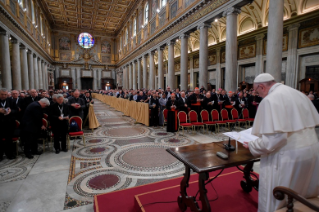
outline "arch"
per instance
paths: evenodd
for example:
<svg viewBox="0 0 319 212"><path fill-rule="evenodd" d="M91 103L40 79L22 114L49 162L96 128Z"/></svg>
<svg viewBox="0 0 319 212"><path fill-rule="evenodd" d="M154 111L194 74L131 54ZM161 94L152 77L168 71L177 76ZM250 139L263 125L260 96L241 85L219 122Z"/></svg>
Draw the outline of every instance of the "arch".
<svg viewBox="0 0 319 212"><path fill-rule="evenodd" d="M226 29L223 29L221 33L221 41L227 40L226 39Z"/></svg>
<svg viewBox="0 0 319 212"><path fill-rule="evenodd" d="M216 39L213 35L209 35L208 38L208 46L210 46L216 44Z"/></svg>
<svg viewBox="0 0 319 212"><path fill-rule="evenodd" d="M310 12L319 8L319 1L317 0L303 0L302 5L301 3L302 9L301 7L301 12L304 13Z"/></svg>
<svg viewBox="0 0 319 212"><path fill-rule="evenodd" d="M193 51L196 50L198 50L200 47L200 42L197 40L196 40L193 45Z"/></svg>
<svg viewBox="0 0 319 212"><path fill-rule="evenodd" d="M239 34L243 34L251 31L255 29L256 29L256 23L250 18L252 17L248 17L244 18L241 22L239 26Z"/></svg>

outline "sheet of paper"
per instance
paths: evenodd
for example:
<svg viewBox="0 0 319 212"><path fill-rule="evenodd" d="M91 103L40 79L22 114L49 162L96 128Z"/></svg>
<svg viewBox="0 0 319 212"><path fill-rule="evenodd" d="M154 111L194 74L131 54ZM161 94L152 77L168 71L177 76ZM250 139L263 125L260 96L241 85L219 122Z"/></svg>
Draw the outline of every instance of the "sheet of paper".
<svg viewBox="0 0 319 212"><path fill-rule="evenodd" d="M242 132L232 132L222 133L225 135L235 140L236 140L241 143L246 142L248 142L258 139L258 137L251 134L252 128L249 128L249 129L241 131Z"/></svg>

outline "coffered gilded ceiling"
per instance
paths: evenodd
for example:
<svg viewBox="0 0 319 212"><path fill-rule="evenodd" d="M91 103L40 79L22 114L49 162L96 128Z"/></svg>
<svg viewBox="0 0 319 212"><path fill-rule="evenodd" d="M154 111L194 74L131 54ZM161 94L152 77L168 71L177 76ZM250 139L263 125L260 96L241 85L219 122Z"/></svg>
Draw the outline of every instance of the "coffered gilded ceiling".
<svg viewBox="0 0 319 212"><path fill-rule="evenodd" d="M138 1L130 0L37 0L40 4L47 13L47 16L50 22L53 29L62 30L66 30L70 31L74 30L78 31L85 30L104 33L107 34L113 34L118 31L126 17L129 13L134 5Z"/></svg>

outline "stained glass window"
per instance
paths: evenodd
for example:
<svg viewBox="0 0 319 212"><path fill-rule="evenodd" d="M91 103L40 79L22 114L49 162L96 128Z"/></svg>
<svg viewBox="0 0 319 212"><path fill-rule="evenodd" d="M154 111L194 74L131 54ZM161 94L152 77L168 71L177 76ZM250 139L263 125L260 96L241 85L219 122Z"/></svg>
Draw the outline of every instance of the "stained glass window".
<svg viewBox="0 0 319 212"><path fill-rule="evenodd" d="M86 48L90 48L94 46L94 39L92 35L88 33L81 33L78 38L78 43L81 47Z"/></svg>

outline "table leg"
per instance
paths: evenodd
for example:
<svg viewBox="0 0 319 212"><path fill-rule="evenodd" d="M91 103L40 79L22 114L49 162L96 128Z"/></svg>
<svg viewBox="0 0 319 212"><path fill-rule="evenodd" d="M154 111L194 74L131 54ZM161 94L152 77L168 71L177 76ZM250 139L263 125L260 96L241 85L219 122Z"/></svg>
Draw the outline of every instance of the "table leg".
<svg viewBox="0 0 319 212"><path fill-rule="evenodd" d="M250 193L252 191L252 187L253 188L258 191L259 184L259 180L258 179L254 180L251 177L251 173L253 166L254 162L247 163L243 171L244 172L244 176L245 180L241 181L241 186L242 188L245 192Z"/></svg>
<svg viewBox="0 0 319 212"><path fill-rule="evenodd" d="M198 184L199 182L199 188L200 200L202 203L202 209L200 209L195 197L187 195L187 188L189 187L190 169L189 167L185 166L185 172L184 177L181 182L180 185L180 193L182 195L178 197L178 203L180 210L184 212L185 211L187 210L187 207L190 207L191 211L196 212L209 212L211 211L209 202L207 196L207 191L205 187L205 181L209 179L209 173L200 173L199 175L199 179Z"/></svg>
<svg viewBox="0 0 319 212"><path fill-rule="evenodd" d="M187 207L186 201L188 197L187 192L188 191L186 191L189 186L190 170L191 169L187 166L185 166L185 171L184 176L180 184L180 192L181 196L178 197L178 204L181 211L186 211Z"/></svg>

